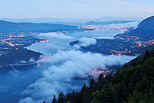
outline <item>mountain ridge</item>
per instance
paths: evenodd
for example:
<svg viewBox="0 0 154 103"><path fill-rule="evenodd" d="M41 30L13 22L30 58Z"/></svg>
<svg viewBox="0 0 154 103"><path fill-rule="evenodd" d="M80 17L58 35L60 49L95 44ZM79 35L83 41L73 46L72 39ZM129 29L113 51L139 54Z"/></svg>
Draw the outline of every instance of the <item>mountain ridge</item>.
<svg viewBox="0 0 154 103"><path fill-rule="evenodd" d="M68 31L79 30L83 30L77 26L67 25L62 24L58 24L42 23L27 23L23 22L19 23L12 22L0 20L0 32L48 32L63 31Z"/></svg>
<svg viewBox="0 0 154 103"><path fill-rule="evenodd" d="M125 37L134 36L140 37L138 38L144 41L147 40L153 40L154 38L154 16L152 16L150 17L146 19L145 19L140 23L139 24L137 28L129 31L125 33L116 35L115 37L123 37L121 38Z"/></svg>

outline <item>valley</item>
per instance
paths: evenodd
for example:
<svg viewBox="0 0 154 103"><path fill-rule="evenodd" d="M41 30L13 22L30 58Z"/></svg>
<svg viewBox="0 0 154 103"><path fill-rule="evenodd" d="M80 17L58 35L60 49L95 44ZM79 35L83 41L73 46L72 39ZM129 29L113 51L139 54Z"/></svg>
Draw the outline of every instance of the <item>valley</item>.
<svg viewBox="0 0 154 103"><path fill-rule="evenodd" d="M63 92L66 94L70 93L74 90L79 92L83 85L86 84L88 85L88 81L92 78L98 78L102 73L103 77L101 78L105 78L111 73L116 73L117 69L137 56L147 50L153 50L153 41L150 39L146 39L144 42L140 37L136 36L132 36L126 35L126 33L136 29L137 23L129 22L129 23L102 25L77 25L82 30L71 30L47 32L15 32L1 33L0 40L0 77L0 92L4 95L0 95L0 99L5 103L12 101L14 103L18 102L23 103L29 99L34 102L51 101L52 95L58 95L59 91ZM9 97L9 100L8 100L4 97ZM17 84L19 85L9 85L10 84ZM43 94L38 94L39 91ZM17 91L15 88L19 88ZM13 91L16 90L15 94ZM46 86L44 89L44 84ZM50 92L43 92L48 91ZM13 92L10 94L8 93Z"/></svg>

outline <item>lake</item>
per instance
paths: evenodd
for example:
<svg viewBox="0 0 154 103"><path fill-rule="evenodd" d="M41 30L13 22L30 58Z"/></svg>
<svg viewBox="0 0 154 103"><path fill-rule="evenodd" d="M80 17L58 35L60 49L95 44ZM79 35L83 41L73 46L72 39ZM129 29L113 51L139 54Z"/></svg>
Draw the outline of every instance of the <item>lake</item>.
<svg viewBox="0 0 154 103"><path fill-rule="evenodd" d="M88 80L81 80L73 79L77 77L84 78L86 77L86 75L90 74L93 69L101 67L101 68L105 68L106 66L115 65L121 65L129 61L135 57L131 56L121 56L105 55L93 53L87 52L89 53L83 53L78 49L80 48L70 46L69 43L76 40L80 40L81 38L85 38L90 41L84 42L86 45L90 45L95 38L102 38L113 39L113 36L119 33L121 33L121 31L115 30L96 30L98 31L85 32L61 33L42 33L36 36L39 38L46 39L49 41L47 42L42 42L34 44L28 47L27 48L34 51L39 52L44 54L44 56L42 62L39 66L29 67L25 68L21 70L13 70L8 72L0 73L0 97L1 103L18 103L16 102L25 103L41 103L42 100L50 101L51 100L53 95L57 95L59 92L63 91L64 93L68 93L72 91L73 90L79 91L83 84L88 82L86 81Z"/></svg>

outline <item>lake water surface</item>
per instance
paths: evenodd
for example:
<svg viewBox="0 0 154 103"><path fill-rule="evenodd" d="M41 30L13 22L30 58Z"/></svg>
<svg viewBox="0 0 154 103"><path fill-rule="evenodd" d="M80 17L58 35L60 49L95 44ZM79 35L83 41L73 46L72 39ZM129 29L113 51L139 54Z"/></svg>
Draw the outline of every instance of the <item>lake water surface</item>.
<svg viewBox="0 0 154 103"><path fill-rule="evenodd" d="M82 87L83 83L88 82L84 80L75 80L74 77L83 77L91 72L92 69L99 67L104 67L107 65L114 65L119 64L121 65L126 62L127 62L135 57L125 56L120 56L122 57L114 56L105 56L101 54L87 53L83 53L76 48L77 47L72 47L68 44L74 40L78 40L84 37L85 38L104 38L113 39L113 36L119 33L121 33L121 31L105 30L99 30L97 31L87 32L83 32L65 33L67 34L59 33L45 33L37 35L38 38L47 39L48 39L48 42L42 42L35 44L34 44L27 48L34 51L39 52L44 54L44 56L48 59L42 60L43 64L39 65L40 66L31 67L20 70L13 70L8 72L0 73L0 99L1 103L19 103L17 102L24 103L41 103L42 100L45 100L50 101L53 94L57 94L62 91L65 93L71 92L73 90L77 90L77 91ZM91 42L91 40L87 39L89 40L89 45Z"/></svg>

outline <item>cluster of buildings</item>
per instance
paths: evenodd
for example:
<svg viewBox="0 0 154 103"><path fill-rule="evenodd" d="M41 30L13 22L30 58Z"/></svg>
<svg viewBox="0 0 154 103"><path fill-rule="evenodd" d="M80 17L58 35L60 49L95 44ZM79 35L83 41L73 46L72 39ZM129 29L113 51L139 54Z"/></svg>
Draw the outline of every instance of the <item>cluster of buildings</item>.
<svg viewBox="0 0 154 103"><path fill-rule="evenodd" d="M36 35L36 33L26 33L20 32L22 33L16 33L12 32L10 33L6 33L1 35L0 38L0 49L4 49L17 48L25 47L37 42L39 42L42 40L37 38L36 38L31 35Z"/></svg>

